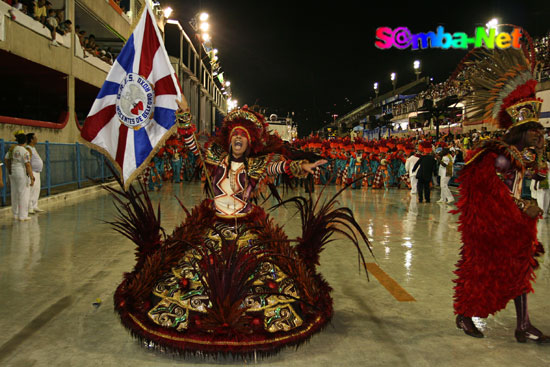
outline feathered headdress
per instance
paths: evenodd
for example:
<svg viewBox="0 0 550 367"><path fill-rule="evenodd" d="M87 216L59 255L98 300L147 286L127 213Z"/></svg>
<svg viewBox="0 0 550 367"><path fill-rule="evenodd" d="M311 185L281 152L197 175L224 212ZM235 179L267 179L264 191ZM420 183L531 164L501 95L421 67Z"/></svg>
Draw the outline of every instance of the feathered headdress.
<svg viewBox="0 0 550 367"><path fill-rule="evenodd" d="M234 132L238 129L244 130L248 139L250 148L251 154L257 154L263 151L266 147L267 142L270 137L267 128L268 125L262 115L254 111L250 110L245 105L243 108L235 110L226 115L221 126L217 131L215 135L214 142L223 147L225 151L229 151L230 143L231 138Z"/></svg>
<svg viewBox="0 0 550 367"><path fill-rule="evenodd" d="M467 121L482 121L492 124L501 129L509 129L531 121L538 121L542 100L537 98L535 89L537 82L534 75L535 64L534 51L531 40L526 31L522 29L523 34L527 40L522 49L508 48L491 50L483 48L478 48L471 51L465 58L454 73L453 78L460 72L464 70L467 75L467 81L472 91L465 97L465 104L468 112Z"/></svg>
<svg viewBox="0 0 550 367"><path fill-rule="evenodd" d="M419 143L419 150L427 154L431 153L433 149L432 144L430 141L423 141Z"/></svg>

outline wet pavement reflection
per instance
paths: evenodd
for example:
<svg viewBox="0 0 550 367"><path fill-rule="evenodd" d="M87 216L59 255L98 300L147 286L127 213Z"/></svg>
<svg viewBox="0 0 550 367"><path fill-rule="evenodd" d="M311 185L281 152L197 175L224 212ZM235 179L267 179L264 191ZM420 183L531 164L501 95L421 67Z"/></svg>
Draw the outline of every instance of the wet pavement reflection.
<svg viewBox="0 0 550 367"><path fill-rule="evenodd" d="M515 316L513 303L494 317L474 320L487 337L480 340L466 336L454 326L452 302L453 272L461 244L455 215L448 212L455 206L435 203L440 193L436 190L431 204L420 204L405 190L348 190L338 199L341 205L350 207L373 246L375 259L366 252L368 262L373 263L414 298L413 302L400 302L371 274L369 282L359 268L356 250L348 241L340 239L330 244L322 254L320 271L332 287L335 312L332 325L297 350L288 349L260 363L272 366L328 366L343 365L444 366L480 365L489 366L542 365L550 364L550 349L533 345L520 345L514 340ZM132 270L135 263L134 246L105 223L116 216L111 198L106 194L69 205L52 206L27 222L0 221L0 322L3 331L0 335L0 366L60 365L87 366L102 364L108 366L159 366L180 365L186 361L148 351L132 338L119 322L112 306L112 296L124 273ZM202 194L198 184L165 184L162 190L150 193L155 203L161 202L162 223L168 234L185 217L175 197L179 197L188 209L200 201ZM550 316L546 311L550 305L550 265L548 252L542 257L534 295L530 297L530 317L536 326L550 334ZM300 221L293 207L283 207L271 213L292 239L300 236ZM193 358L186 362L192 365L243 364L229 359L215 361ZM538 223L539 237L547 249L550 219ZM327 197L337 192L336 187L327 187L324 193ZM275 205L272 197L264 206ZM285 195L305 194L298 190Z"/></svg>

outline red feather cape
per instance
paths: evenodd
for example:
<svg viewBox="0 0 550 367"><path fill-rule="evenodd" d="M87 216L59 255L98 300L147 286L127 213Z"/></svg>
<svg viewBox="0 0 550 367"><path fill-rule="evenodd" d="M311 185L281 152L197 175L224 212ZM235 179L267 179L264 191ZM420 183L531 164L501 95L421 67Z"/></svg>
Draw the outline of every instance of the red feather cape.
<svg viewBox="0 0 550 367"><path fill-rule="evenodd" d="M454 309L455 313L470 317L486 317L504 308L510 300L524 293L533 292L531 283L535 278L534 270L538 264L534 258L537 254L537 240L536 219L532 219L521 212L515 203L508 188L497 176L495 166L495 159L500 154L508 155L503 145L497 143L499 149L476 151L479 155L462 169L459 179L460 198L458 203L459 227L463 244L455 273L458 277L455 281ZM522 163L512 160L513 164L517 165Z"/></svg>

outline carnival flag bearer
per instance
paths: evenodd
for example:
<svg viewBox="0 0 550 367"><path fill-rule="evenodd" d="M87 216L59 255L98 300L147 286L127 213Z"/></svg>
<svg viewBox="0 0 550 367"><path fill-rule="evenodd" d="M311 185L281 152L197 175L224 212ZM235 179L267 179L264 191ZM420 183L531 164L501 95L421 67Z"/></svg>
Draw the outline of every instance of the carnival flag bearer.
<svg viewBox="0 0 550 367"><path fill-rule="evenodd" d="M28 213L30 188L34 183L35 179L30 164L30 153L25 147L27 139L24 131L20 130L15 133L17 144L7 152L5 158L11 185L11 195L12 211L14 219L22 221L30 220Z"/></svg>
<svg viewBox="0 0 550 367"><path fill-rule="evenodd" d="M41 180L40 176L43 168L43 162L36 149L37 139L36 135L34 133L30 133L26 135L27 139L27 149L31 151L31 155L30 162L33 173L35 180L34 185L30 188L29 203L29 214L33 214L36 212L41 212L45 211L38 207L38 199L40 195L41 185Z"/></svg>
<svg viewBox="0 0 550 367"><path fill-rule="evenodd" d="M517 319L515 334L517 342L524 343L529 340L539 343L550 343L550 338L531 324L527 304L527 295L534 291L532 284L538 264L536 259L544 250L537 238L537 220L543 215L535 200L527 200L522 197L523 180L527 178L539 181L547 176L548 169L544 159L544 141L542 125L538 122L542 101L536 97L535 90L537 82L534 77L533 50L525 47L519 50L515 49L476 50L471 53L472 58L465 65L474 68L475 72L469 80L472 88L471 99L465 100L471 121L487 121L506 131L502 139L484 140L467 157L458 179L460 196L457 204L462 245L456 271L454 302L456 326L468 335L480 338L484 336L472 321L472 317L487 317L506 307L509 300L514 300Z"/></svg>

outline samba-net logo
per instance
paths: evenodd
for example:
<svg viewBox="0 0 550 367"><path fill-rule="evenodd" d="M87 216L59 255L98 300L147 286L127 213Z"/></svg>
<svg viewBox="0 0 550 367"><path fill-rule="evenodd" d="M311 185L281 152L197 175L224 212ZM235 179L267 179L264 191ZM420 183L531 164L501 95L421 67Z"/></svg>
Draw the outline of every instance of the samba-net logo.
<svg viewBox="0 0 550 367"><path fill-rule="evenodd" d="M504 49L511 47L518 49L521 48L520 40L522 36L521 29L516 27L511 33L503 32L497 33L495 28L487 29L483 27L476 27L474 37L469 37L465 32L446 33L443 26L438 26L436 32L418 33L413 35L407 27L399 27L394 29L387 27L381 27L377 28L375 46L380 49L388 49L392 47L400 49L406 49L410 47L413 50L431 48L452 49L467 49L471 44L475 47L485 47L489 49L499 48Z"/></svg>

